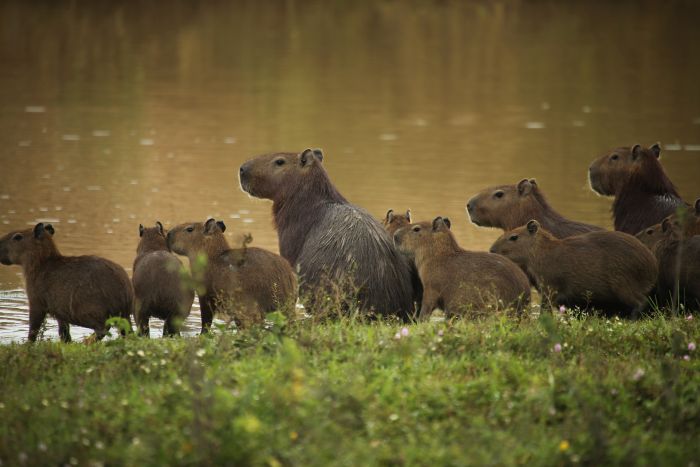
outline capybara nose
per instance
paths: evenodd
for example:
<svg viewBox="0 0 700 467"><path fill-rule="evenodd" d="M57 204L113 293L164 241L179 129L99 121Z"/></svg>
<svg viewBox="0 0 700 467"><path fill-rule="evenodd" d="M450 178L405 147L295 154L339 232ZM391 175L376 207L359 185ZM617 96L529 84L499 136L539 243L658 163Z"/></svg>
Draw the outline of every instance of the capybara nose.
<svg viewBox="0 0 700 467"><path fill-rule="evenodd" d="M467 211L471 213L473 209L473 205L471 203L467 203L467 207L466 205Z"/></svg>
<svg viewBox="0 0 700 467"><path fill-rule="evenodd" d="M240 178L242 179L246 176L247 176L249 171L249 167L248 163L245 163L240 166L239 173Z"/></svg>

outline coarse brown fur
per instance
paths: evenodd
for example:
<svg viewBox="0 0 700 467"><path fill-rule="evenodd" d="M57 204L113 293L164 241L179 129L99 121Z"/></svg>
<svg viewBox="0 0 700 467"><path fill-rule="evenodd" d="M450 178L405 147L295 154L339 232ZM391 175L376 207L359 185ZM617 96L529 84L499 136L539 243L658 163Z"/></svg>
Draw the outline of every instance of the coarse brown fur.
<svg viewBox="0 0 700 467"><path fill-rule="evenodd" d="M519 264L525 265L530 273L536 278L540 290L553 294L554 304L583 308L596 308L608 313L619 313L636 315L646 309L647 295L653 287L657 277L656 261L648 249L631 235L619 232L592 232L559 240L541 227L534 219L523 226L505 233L491 247L492 252L502 254Z"/></svg>
<svg viewBox="0 0 700 467"><path fill-rule="evenodd" d="M293 310L296 302L297 286L296 277L288 262L280 256L260 248L243 246L242 248L231 249L224 235L225 226L223 222L210 219L204 223L191 222L179 225L170 230L167 235L168 246L172 252L189 257L191 268L198 263L200 254L206 258L199 297L202 319L202 333L207 332L211 325L215 313L219 312L231 317L240 325L262 322L266 313L278 310L285 311ZM197 276L193 270L193 277Z"/></svg>
<svg viewBox="0 0 700 467"><path fill-rule="evenodd" d="M396 314L407 320L412 315L414 294L411 283L410 266L407 258L396 250L390 237L377 220L363 209L349 203L335 188L322 164L323 154L319 149L308 149L299 153L278 153L259 156L243 164L239 172L241 188L254 197L273 200L272 210L278 234L281 255L297 268L300 274L302 293L306 296L317 296L336 285L349 284L351 289L345 292L353 295L357 292L357 303L360 309L387 315ZM312 312L321 311L314 303L309 303Z"/></svg>
<svg viewBox="0 0 700 467"><path fill-rule="evenodd" d="M403 227L411 224L411 212L409 208L404 214L399 214L395 213L393 209L389 209L383 221L383 225L385 229L391 237L398 230Z"/></svg>
<svg viewBox="0 0 700 467"><path fill-rule="evenodd" d="M154 317L164 320L163 331L163 336L179 335L181 325L190 313L194 298L194 290L190 287L191 281L186 276L182 263L179 258L168 250L165 230L160 222L156 222L156 226L149 228L139 227L140 240L137 249L137 254L133 266L133 274L132 281L136 297L135 320L137 328L142 335L149 337L149 318Z"/></svg>
<svg viewBox="0 0 700 467"><path fill-rule="evenodd" d="M472 310L482 311L488 307L513 307L520 311L530 301L530 288L528 278L513 262L502 256L490 253L466 251L459 246L450 229L449 219L438 217L432 222L415 223L400 229L394 234L395 241L401 250L406 252L414 258L424 290L420 314L421 319L427 319L435 308L442 308L449 315L459 315Z"/></svg>
<svg viewBox="0 0 700 467"><path fill-rule="evenodd" d="M507 231L522 226L532 219L536 220L545 228L558 238L563 238L588 232L603 230L599 227L567 219L552 208L534 179L523 179L518 184L490 187L483 190L468 201L466 209L471 221L478 226L499 228Z"/></svg>
<svg viewBox="0 0 700 467"><path fill-rule="evenodd" d="M673 222L678 228L682 228L684 237L688 238L696 235L700 235L700 198L696 200L693 210L687 209L683 206L679 207L679 211L665 218ZM653 251L655 244L664 237L664 233L662 229L662 223L658 223L637 233L636 237L649 248Z"/></svg>
<svg viewBox="0 0 700 467"><path fill-rule="evenodd" d="M70 341L70 324L93 329L99 340L108 333L107 319L117 317L130 320L134 305L134 295L132 286L127 274L122 267L106 259L94 256L62 256L53 240L54 228L49 224L38 223L33 229L11 232L0 239L0 262L5 265L21 265L23 272L29 304L29 341L35 341L47 314L58 320L60 338L66 342Z"/></svg>
<svg viewBox="0 0 700 467"><path fill-rule="evenodd" d="M671 214L684 203L675 187L665 172L659 160L661 148L657 143L648 148L643 148L639 145L617 148L594 161L589 168L589 178L591 189L604 196L615 196L612 208L615 230L635 235L643 229L658 223Z"/></svg>

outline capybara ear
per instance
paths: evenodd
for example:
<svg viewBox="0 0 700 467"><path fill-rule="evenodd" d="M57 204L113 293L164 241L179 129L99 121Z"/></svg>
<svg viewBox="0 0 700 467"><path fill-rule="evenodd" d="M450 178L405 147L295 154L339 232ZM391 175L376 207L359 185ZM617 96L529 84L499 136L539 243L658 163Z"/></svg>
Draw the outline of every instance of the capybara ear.
<svg viewBox="0 0 700 467"><path fill-rule="evenodd" d="M210 218L205 222L204 229L204 233L207 234L211 234L215 233L218 228L217 222L214 218Z"/></svg>
<svg viewBox="0 0 700 467"><path fill-rule="evenodd" d="M660 143L656 143L649 147L655 155L655 156L658 160L660 157L661 152L661 148Z"/></svg>
<svg viewBox="0 0 700 467"><path fill-rule="evenodd" d="M535 220L530 220L527 224L526 229L527 227L527 231L531 234L535 234L539 230L540 224Z"/></svg>
<svg viewBox="0 0 700 467"><path fill-rule="evenodd" d="M409 209L407 209L406 213L406 217L409 223L411 223L411 210ZM700 199L697 201L700 202Z"/></svg>
<svg viewBox="0 0 700 467"><path fill-rule="evenodd" d="M162 235L164 235L164 228L161 222L157 220L155 224L157 228L159 233Z"/></svg>
<svg viewBox="0 0 700 467"><path fill-rule="evenodd" d="M323 160L323 152L320 148L316 148L314 149L313 150L313 154L316 159L320 162L324 161Z"/></svg>
<svg viewBox="0 0 700 467"><path fill-rule="evenodd" d="M529 194L532 190L533 186L529 179L523 179L518 183L517 187L519 195L523 196Z"/></svg>
<svg viewBox="0 0 700 467"><path fill-rule="evenodd" d="M664 219L661 224L662 230L662 232L666 233L667 232L673 227L672 220L668 217Z"/></svg>
<svg viewBox="0 0 700 467"><path fill-rule="evenodd" d="M217 225L221 231L221 232L225 232L226 228L225 222L220 220L216 222Z"/></svg>
<svg viewBox="0 0 700 467"><path fill-rule="evenodd" d="M631 152L633 160L637 160L642 154L643 151L641 145L637 144L636 144L632 147Z"/></svg>
<svg viewBox="0 0 700 467"><path fill-rule="evenodd" d="M696 216L697 215L700 215L700 198L696 199L694 207Z"/></svg>
<svg viewBox="0 0 700 467"><path fill-rule="evenodd" d="M301 166L304 167L313 165L316 162L322 162L323 158L323 154L321 149L313 149L307 148L299 155Z"/></svg>
<svg viewBox="0 0 700 467"><path fill-rule="evenodd" d="M444 223L448 230L449 229L451 228L451 222L449 218L446 217L442 219Z"/></svg>
<svg viewBox="0 0 700 467"><path fill-rule="evenodd" d="M432 227L433 231L449 230L450 224L450 223L449 219L438 216L433 221Z"/></svg>
<svg viewBox="0 0 700 467"><path fill-rule="evenodd" d="M38 223L34 228L33 232L35 238L41 238L45 230L44 225L43 223Z"/></svg>
<svg viewBox="0 0 700 467"><path fill-rule="evenodd" d="M389 209L386 214L386 218L385 218L387 223L390 223L393 219L393 209Z"/></svg>
<svg viewBox="0 0 700 467"><path fill-rule="evenodd" d="M142 224L139 224L139 236L142 237L144 233L144 229L145 230Z"/></svg>
<svg viewBox="0 0 700 467"><path fill-rule="evenodd" d="M529 179L530 184L534 187L537 187L537 183L535 178L530 178L532 179Z"/></svg>
<svg viewBox="0 0 700 467"><path fill-rule="evenodd" d="M53 228L52 224L45 224L44 229L52 236L54 235L55 231L54 226Z"/></svg>

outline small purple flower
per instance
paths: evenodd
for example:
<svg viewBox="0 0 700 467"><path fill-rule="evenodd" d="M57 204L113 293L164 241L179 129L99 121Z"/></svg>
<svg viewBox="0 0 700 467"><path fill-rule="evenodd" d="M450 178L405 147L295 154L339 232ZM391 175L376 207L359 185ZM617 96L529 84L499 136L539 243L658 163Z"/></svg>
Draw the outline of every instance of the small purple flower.
<svg viewBox="0 0 700 467"><path fill-rule="evenodd" d="M440 330L438 330L438 336L442 337L444 333L442 329Z"/></svg>
<svg viewBox="0 0 700 467"><path fill-rule="evenodd" d="M553 351L557 353L561 352L562 348L561 344L560 343L556 343L553 348Z"/></svg>
<svg viewBox="0 0 700 467"><path fill-rule="evenodd" d="M690 342L689 344L688 342L688 350L691 351L691 352L696 350L696 344L694 342Z"/></svg>
<svg viewBox="0 0 700 467"><path fill-rule="evenodd" d="M562 304L559 308L559 312L563 314L564 312L565 314L566 309L567 308L563 305Z"/></svg>
<svg viewBox="0 0 700 467"><path fill-rule="evenodd" d="M687 320L689 321L693 319L693 316L691 315L687 315L686 317L686 321Z"/></svg>
<svg viewBox="0 0 700 467"><path fill-rule="evenodd" d="M686 354L686 355L683 356L683 360L688 361L690 360L690 356Z"/></svg>
<svg viewBox="0 0 700 467"><path fill-rule="evenodd" d="M401 329L401 334L404 338L405 337L409 335L409 331L407 327L405 327Z"/></svg>

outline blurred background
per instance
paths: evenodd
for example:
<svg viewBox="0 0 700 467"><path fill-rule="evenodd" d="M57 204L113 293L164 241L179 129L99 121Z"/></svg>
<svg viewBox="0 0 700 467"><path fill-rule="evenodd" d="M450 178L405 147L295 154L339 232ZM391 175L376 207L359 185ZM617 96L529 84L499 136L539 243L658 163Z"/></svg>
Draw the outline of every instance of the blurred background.
<svg viewBox="0 0 700 467"><path fill-rule="evenodd" d="M268 202L251 199L238 189L237 166L256 154L322 147L330 177L348 199L382 218L388 209L412 209L416 221L449 215L460 244L469 249L486 249L500 233L469 224L464 209L467 198L484 187L535 177L555 208L568 217L609 227L611 200L595 196L586 185L589 161L617 145L663 143L662 162L686 199L700 197L700 27L700 2L691 1L553 2L545 1L207 1L2 1L0 9L0 234L48 220L56 226L56 241L64 254L100 254L130 268L138 240L138 224L151 225L158 219L167 225L214 216L225 221L232 244L245 232L253 233L254 245L278 251ZM0 333L27 313L21 288L20 268L2 266L0 276Z"/></svg>

